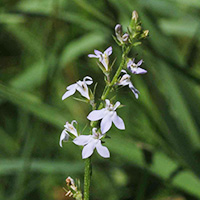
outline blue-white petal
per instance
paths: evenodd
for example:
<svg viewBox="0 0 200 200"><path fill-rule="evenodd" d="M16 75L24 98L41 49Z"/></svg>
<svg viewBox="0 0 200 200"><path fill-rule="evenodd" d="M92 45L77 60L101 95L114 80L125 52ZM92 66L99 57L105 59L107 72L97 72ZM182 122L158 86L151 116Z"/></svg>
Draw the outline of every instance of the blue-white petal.
<svg viewBox="0 0 200 200"><path fill-rule="evenodd" d="M142 59L137 63L137 67L138 66L142 65L143 61Z"/></svg>
<svg viewBox="0 0 200 200"><path fill-rule="evenodd" d="M122 119L118 116L116 112L115 112L112 117L112 120L114 124L117 128L121 130L125 130L125 125Z"/></svg>
<svg viewBox="0 0 200 200"><path fill-rule="evenodd" d="M89 143L92 137L92 135L81 135L77 137L73 140L73 143L77 144L75 145L83 146Z"/></svg>
<svg viewBox="0 0 200 200"><path fill-rule="evenodd" d="M99 56L93 54L89 54L88 57L91 58L99 58Z"/></svg>
<svg viewBox="0 0 200 200"><path fill-rule="evenodd" d="M82 151L82 158L85 159L89 157L93 154L95 147L96 143L95 142L91 142L89 143L85 146L84 147Z"/></svg>
<svg viewBox="0 0 200 200"><path fill-rule="evenodd" d="M108 56L112 54L112 47L111 46L107 48L104 52L104 54L108 55Z"/></svg>
<svg viewBox="0 0 200 200"><path fill-rule="evenodd" d="M91 85L93 83L93 79L89 76L85 76L87 77L84 77L83 82L84 82L88 85Z"/></svg>
<svg viewBox="0 0 200 200"><path fill-rule="evenodd" d="M131 82L129 85L129 87L134 94L136 98L137 100L139 96L139 92L132 84Z"/></svg>
<svg viewBox="0 0 200 200"><path fill-rule="evenodd" d="M147 73L147 70L143 69L139 67L138 67L136 71L136 74L142 74Z"/></svg>
<svg viewBox="0 0 200 200"><path fill-rule="evenodd" d="M117 101L114 106L113 109L114 110L115 110L120 106L120 102L118 101Z"/></svg>
<svg viewBox="0 0 200 200"><path fill-rule="evenodd" d="M102 54L102 52L98 50L94 50L94 53L98 56L96 57L100 57Z"/></svg>
<svg viewBox="0 0 200 200"><path fill-rule="evenodd" d="M77 89L83 97L84 97L90 100L90 98L88 88L86 84L84 82L82 86L78 85Z"/></svg>
<svg viewBox="0 0 200 200"><path fill-rule="evenodd" d="M112 119L112 114L113 112L112 111L106 115L102 120L100 126L102 134L104 134L111 128L112 124L112 120L111 117Z"/></svg>
<svg viewBox="0 0 200 200"><path fill-rule="evenodd" d="M60 137L59 144L61 148L62 146L62 141L67 141L69 137L68 133L64 130L63 130Z"/></svg>
<svg viewBox="0 0 200 200"><path fill-rule="evenodd" d="M75 93L76 89L73 89L69 90L66 92L65 93L62 97L62 101L63 100L67 98Z"/></svg>
<svg viewBox="0 0 200 200"><path fill-rule="evenodd" d="M104 108L100 110L95 110L89 113L89 116L88 114L87 119L89 119L91 121L96 121L102 119L106 114L106 109Z"/></svg>
<svg viewBox="0 0 200 200"><path fill-rule="evenodd" d="M102 145L100 140L99 140L96 146L97 151L99 155L105 158L109 158L110 157L110 153L107 147L103 146Z"/></svg>

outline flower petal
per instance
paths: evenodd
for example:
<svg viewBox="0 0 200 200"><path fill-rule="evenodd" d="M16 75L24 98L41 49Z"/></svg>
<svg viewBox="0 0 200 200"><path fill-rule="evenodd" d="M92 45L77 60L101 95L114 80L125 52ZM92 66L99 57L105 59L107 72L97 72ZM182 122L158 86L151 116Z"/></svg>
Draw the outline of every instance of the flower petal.
<svg viewBox="0 0 200 200"><path fill-rule="evenodd" d="M138 66L142 65L143 61L142 59L137 63L137 67Z"/></svg>
<svg viewBox="0 0 200 200"><path fill-rule="evenodd" d="M93 141L89 143L85 146L84 147L82 151L82 158L85 159L91 156L94 151L96 144L94 139L94 143Z"/></svg>
<svg viewBox="0 0 200 200"><path fill-rule="evenodd" d="M127 64L127 68L131 67L131 66L133 63L132 59L131 61L130 59Z"/></svg>
<svg viewBox="0 0 200 200"><path fill-rule="evenodd" d="M125 129L125 126L123 120L118 116L116 112L115 112L112 117L112 120L115 125L118 129L123 130Z"/></svg>
<svg viewBox="0 0 200 200"><path fill-rule="evenodd" d="M84 83L80 85L80 83L77 88L77 89L83 97L84 97L90 100L88 89L87 85L83 82L81 83Z"/></svg>
<svg viewBox="0 0 200 200"><path fill-rule="evenodd" d="M86 77L85 76L83 80L87 85L91 85L93 83L93 79L91 77L87 76Z"/></svg>
<svg viewBox="0 0 200 200"><path fill-rule="evenodd" d="M96 146L97 151L99 155L105 158L109 158L110 157L110 153L107 147L103 146L102 145L100 139Z"/></svg>
<svg viewBox="0 0 200 200"><path fill-rule="evenodd" d="M136 98L137 100L139 96L139 92L132 84L131 82L129 85L129 87L134 94Z"/></svg>
<svg viewBox="0 0 200 200"><path fill-rule="evenodd" d="M78 136L76 128L72 125L74 124L70 124L69 122L66 122L66 124L64 126L67 132L71 133L72 134L76 137Z"/></svg>
<svg viewBox="0 0 200 200"><path fill-rule="evenodd" d="M121 79L119 83L116 84L119 85L124 86L129 85L129 82L126 80L122 80L121 82Z"/></svg>
<svg viewBox="0 0 200 200"><path fill-rule="evenodd" d="M111 105L110 100L106 99L105 99L106 105L106 107L109 107L110 103Z"/></svg>
<svg viewBox="0 0 200 200"><path fill-rule="evenodd" d="M136 71L136 74L142 74L147 73L147 70L143 69L139 67L138 67Z"/></svg>
<svg viewBox="0 0 200 200"><path fill-rule="evenodd" d="M124 74L120 80L117 84L117 85L121 85L124 86L129 85L130 81L131 83L130 79L130 75L126 74Z"/></svg>
<svg viewBox="0 0 200 200"><path fill-rule="evenodd" d="M127 69L132 73L134 73L134 68L130 66L127 65Z"/></svg>
<svg viewBox="0 0 200 200"><path fill-rule="evenodd" d="M78 135L76 128L72 125L72 127L69 132L70 133L74 135L76 138Z"/></svg>
<svg viewBox="0 0 200 200"><path fill-rule="evenodd" d="M96 135L97 131L97 128L93 127L95 128L92 128L92 134L95 135Z"/></svg>
<svg viewBox="0 0 200 200"><path fill-rule="evenodd" d="M60 137L59 144L61 148L62 146L62 141L67 141L69 137L68 133L64 130L63 130Z"/></svg>
<svg viewBox="0 0 200 200"><path fill-rule="evenodd" d="M100 110L95 110L89 113L89 116L88 114L87 119L89 119L91 121L96 121L101 119L105 116L106 112L105 108L104 108Z"/></svg>
<svg viewBox="0 0 200 200"><path fill-rule="evenodd" d="M100 125L102 134L104 134L111 128L112 124L111 115L113 113L110 113L106 115L102 120Z"/></svg>
<svg viewBox="0 0 200 200"><path fill-rule="evenodd" d="M122 69L121 72L122 73L123 73L127 74L126 70Z"/></svg>
<svg viewBox="0 0 200 200"><path fill-rule="evenodd" d="M100 61L103 65L106 70L107 72L108 70L108 65L109 61L107 57L106 60L104 57L102 61L101 59Z"/></svg>
<svg viewBox="0 0 200 200"><path fill-rule="evenodd" d="M79 123L75 120L72 120L71 125L75 126L72 124L76 123L77 124Z"/></svg>
<svg viewBox="0 0 200 200"><path fill-rule="evenodd" d="M94 52L97 56L99 58L102 54L102 52L98 50L94 50Z"/></svg>
<svg viewBox="0 0 200 200"><path fill-rule="evenodd" d="M112 47L111 46L107 48L104 52L104 54L108 55L108 56L112 54Z"/></svg>
<svg viewBox="0 0 200 200"><path fill-rule="evenodd" d="M65 89L69 90L73 90L76 89L77 85L77 83L75 83L70 85Z"/></svg>
<svg viewBox="0 0 200 200"><path fill-rule="evenodd" d="M91 58L100 58L98 56L93 54L89 54L88 57Z"/></svg>
<svg viewBox="0 0 200 200"><path fill-rule="evenodd" d="M114 110L115 110L119 107L121 103L118 101L117 101L114 106L113 109Z"/></svg>
<svg viewBox="0 0 200 200"><path fill-rule="evenodd" d="M81 146L88 144L89 140L90 141L92 137L92 135L81 135L77 137L73 140L74 145L75 144Z"/></svg>
<svg viewBox="0 0 200 200"><path fill-rule="evenodd" d="M62 100L66 99L67 98L75 93L76 89L73 89L69 90L62 96Z"/></svg>

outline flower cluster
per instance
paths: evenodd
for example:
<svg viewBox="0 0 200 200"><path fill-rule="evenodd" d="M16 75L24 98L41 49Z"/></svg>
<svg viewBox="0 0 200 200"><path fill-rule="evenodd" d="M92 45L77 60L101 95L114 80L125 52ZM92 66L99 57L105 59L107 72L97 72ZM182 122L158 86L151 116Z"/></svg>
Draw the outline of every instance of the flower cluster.
<svg viewBox="0 0 200 200"><path fill-rule="evenodd" d="M120 106L120 102L118 101L113 105L109 99L105 99L105 107L101 109L92 111L88 114L87 119L91 121L96 121L101 120L100 126L100 130L94 127L91 135L79 135L76 129L73 124L78 122L74 120L70 123L66 121L65 127L61 134L60 139L60 145L62 148L62 141L68 141L69 137L75 138L73 141L74 144L81 146L83 146L82 155L83 159L90 157L94 151L95 147L100 156L106 158L110 157L109 151L106 146L102 146L101 139L103 139L105 135L109 130L113 123L118 129L123 130L125 129L125 125L123 120L117 115L116 109ZM76 90L79 91L82 96L90 100L90 95L88 85L91 85L93 83L93 79L87 75L83 80L84 81L79 81L67 87L67 91L62 98L63 100L74 94ZM105 67L105 71L109 69L109 58L108 56L112 54L112 47L108 47L103 53L94 49L95 55L89 53L89 57L98 58L100 63ZM115 85L128 86L134 94L136 98L138 98L139 92L133 85L131 81L131 76L124 70L122 70L123 75ZM131 73L136 74L143 74L148 72L140 67L143 61L141 59L137 64L133 61L136 59L130 59L127 64L127 68Z"/></svg>
<svg viewBox="0 0 200 200"><path fill-rule="evenodd" d="M121 24L117 24L115 27L115 33L116 37L114 37L114 38L116 42L119 46L129 45L133 45L136 46L141 44L141 42L137 41L136 43L136 40L140 40L144 39L148 36L149 32L148 30L143 30L141 24L141 22L137 19L139 19L138 15L136 11L133 11L132 16L132 18L130 24L127 29L127 32L123 33L122 26Z"/></svg>
<svg viewBox="0 0 200 200"><path fill-rule="evenodd" d="M125 130L125 125L123 120L118 114L116 110L120 107L121 103L118 101L113 104L113 100L109 100L108 96L110 91L113 87L124 86L128 86L135 96L137 100L139 96L139 92L133 85L131 79L131 75L129 75L127 71L135 75L144 74L148 72L141 67L143 60L139 60L136 64L135 58L128 58L128 54L132 46L138 46L138 41L146 32L142 30L139 22L137 13L133 11L131 23L128 29L127 33L123 33L121 24L117 24L115 27L115 33L116 37L114 37L118 45L122 46L123 52L122 61L123 65L120 65L111 81L110 82L110 78L112 67L109 63L109 57L112 53L112 46L108 47L104 52L98 50L94 50L94 54L89 54L88 57L97 59L98 65L102 70L105 76L106 84L104 91L101 97L101 101L97 108L98 102L95 102L95 94L88 87L93 83L93 79L89 76L84 77L82 81L80 80L66 88L67 90L62 97L62 100L64 100L72 95L74 95L77 90L80 93L82 97L86 98L86 102L91 104L93 110L87 115L87 119L91 121L91 134L87 135L80 134L78 130L75 128L74 123L77 124L77 123L74 119L71 123L67 122L66 123L60 137L60 145L62 148L62 142L67 141L71 138L74 144L82 147L82 158L85 159L91 156L96 148L99 155L105 158L110 158L110 153L108 148L102 145L104 139L107 133L110 129L113 123L115 127L121 130Z"/></svg>

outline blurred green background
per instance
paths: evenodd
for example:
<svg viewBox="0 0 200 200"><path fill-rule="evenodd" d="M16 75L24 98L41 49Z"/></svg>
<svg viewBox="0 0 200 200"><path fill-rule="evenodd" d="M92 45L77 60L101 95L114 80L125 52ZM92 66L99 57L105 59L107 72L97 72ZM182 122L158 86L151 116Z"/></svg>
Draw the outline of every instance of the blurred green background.
<svg viewBox="0 0 200 200"><path fill-rule="evenodd" d="M109 134L113 139L106 139L106 145L111 151L111 159L103 159L96 152L92 158L93 166L93 172L91 192L91 200L195 200L200 199L200 78L199 38L200 32L200 0L98 0L1 0L0 5L0 200L44 200L48 199L61 200L67 199L64 195L65 178L69 176L83 180L84 163L81 159L81 150L72 143L65 143L63 149L58 146L60 134L66 121L78 120L81 129L90 122L85 118L91 109L86 104L75 100L71 97L64 101L60 100L67 86L87 75L92 76L95 82L99 82L97 91L102 91L104 85L103 76L94 59L89 59L86 55L96 49L103 51L112 44L114 50L110 60L117 58L116 65L120 63L121 51L112 38L114 27L118 22L125 28L129 23L132 11L137 10L142 21L144 29L150 29L150 37L144 41L143 45L134 49L129 56L145 60L143 67L149 71L146 75L133 76L132 82L140 92L140 96L137 101L128 88L118 90L117 97L125 107L119 110L119 115L124 119L126 126L126 131L120 131L113 126Z"/></svg>

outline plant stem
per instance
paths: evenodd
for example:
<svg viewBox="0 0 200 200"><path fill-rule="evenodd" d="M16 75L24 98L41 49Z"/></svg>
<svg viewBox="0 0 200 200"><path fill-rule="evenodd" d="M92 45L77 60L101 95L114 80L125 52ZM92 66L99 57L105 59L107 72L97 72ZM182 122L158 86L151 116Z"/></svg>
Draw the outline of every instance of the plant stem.
<svg viewBox="0 0 200 200"><path fill-rule="evenodd" d="M108 85L107 86L104 91L101 97L102 100L104 101L107 97L112 87L116 82L126 61L126 58L130 50L130 49L128 46L126 50L122 55L122 59L119 67L112 80L110 84ZM103 105L102 103L101 103L98 108L99 109L101 109Z"/></svg>
<svg viewBox="0 0 200 200"><path fill-rule="evenodd" d="M89 192L90 188L91 176L92 171L91 164L91 157L90 157L86 159L85 160L85 164L84 179L84 200L89 200Z"/></svg>
<svg viewBox="0 0 200 200"><path fill-rule="evenodd" d="M128 46L122 55L122 59L119 67L113 78L111 82L106 89L106 90L102 96L101 99L104 100L105 100L109 93L111 88L112 88L112 87L116 82L120 74L122 69L125 64L126 60L126 58L131 48L129 47ZM99 108L101 105L100 103L100 105ZM101 109L100 107L99 109Z"/></svg>

